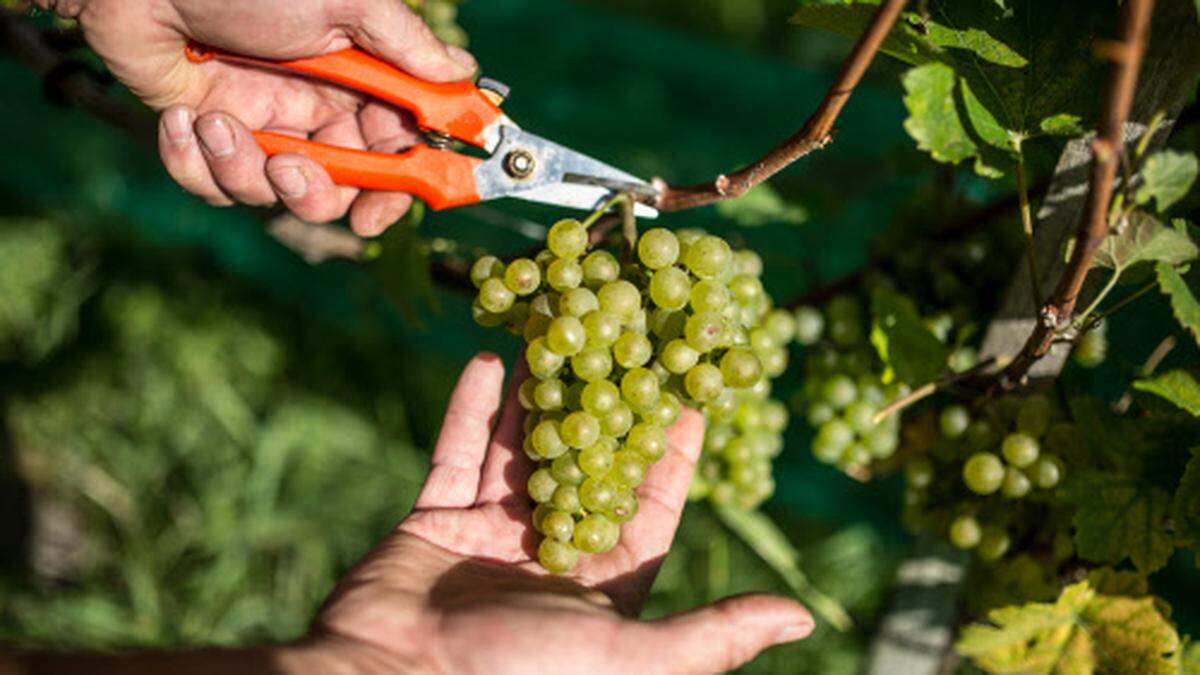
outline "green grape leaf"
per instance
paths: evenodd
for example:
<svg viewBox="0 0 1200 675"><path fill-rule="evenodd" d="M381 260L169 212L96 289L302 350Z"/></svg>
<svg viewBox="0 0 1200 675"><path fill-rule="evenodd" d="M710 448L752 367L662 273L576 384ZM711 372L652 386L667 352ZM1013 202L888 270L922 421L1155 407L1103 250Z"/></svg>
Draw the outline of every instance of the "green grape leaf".
<svg viewBox="0 0 1200 675"><path fill-rule="evenodd" d="M1186 195L1194 183L1200 170L1200 165L1195 154L1163 149L1148 156L1141 172L1143 182L1136 194L1137 203L1146 204L1152 200L1156 201L1157 209L1161 214Z"/></svg>
<svg viewBox="0 0 1200 675"><path fill-rule="evenodd" d="M1117 570L1107 567L1092 570L1088 573L1087 580L1091 587L1101 594L1108 595L1134 597L1143 597L1149 593L1149 587L1147 577L1134 571L1124 570Z"/></svg>
<svg viewBox="0 0 1200 675"><path fill-rule="evenodd" d="M1142 211L1134 211L1119 232L1109 234L1100 245L1093 263L1093 267L1109 268L1119 273L1140 262L1162 262L1178 265L1195 259L1199 250L1184 228L1177 225L1169 227L1153 216Z"/></svg>
<svg viewBox="0 0 1200 675"><path fill-rule="evenodd" d="M1156 395L1172 403L1194 416L1200 417L1200 385L1189 372L1181 370L1174 370L1151 378L1136 381L1132 384L1135 389Z"/></svg>
<svg viewBox="0 0 1200 675"><path fill-rule="evenodd" d="M1155 268L1160 289L1169 299L1174 314L1180 325L1190 333L1200 345L1200 303L1180 272L1172 265L1165 263L1158 263Z"/></svg>
<svg viewBox="0 0 1200 675"><path fill-rule="evenodd" d="M909 70L901 79L905 90L904 103L910 114L904 123L905 130L917 141L919 149L930 153L935 160L954 164L977 154L977 147L966 131L955 106L954 93L957 79L952 68L940 63L932 63Z"/></svg>
<svg viewBox="0 0 1200 675"><path fill-rule="evenodd" d="M772 188L765 182L754 187L740 198L718 202L717 211L723 217L731 220L744 227L756 227L776 223L800 225L808 220L809 214L802 206L788 203Z"/></svg>
<svg viewBox="0 0 1200 675"><path fill-rule="evenodd" d="M1174 673L1179 636L1152 599L1102 595L1084 581L1065 588L1055 603L1033 603L994 610L988 614L988 623L976 623L964 629L955 648L986 671L1011 673L1096 672Z"/></svg>
<svg viewBox="0 0 1200 675"><path fill-rule="evenodd" d="M1063 113L1045 118L1039 123L1039 127L1042 132L1050 136L1074 136L1083 134L1084 130L1080 116L1067 113Z"/></svg>
<svg viewBox="0 0 1200 675"><path fill-rule="evenodd" d="M949 346L940 341L924 323L912 300L889 289L879 289L872 295L872 321L871 340L885 365L899 381L912 385L919 385L934 381L945 371L951 351Z"/></svg>
<svg viewBox="0 0 1200 675"><path fill-rule="evenodd" d="M1175 548L1167 521L1172 498L1166 491L1127 475L1090 470L1073 473L1064 487L1064 498L1078 507L1072 521L1077 551L1082 558L1100 563L1115 564L1129 557L1140 572L1150 573L1166 565Z"/></svg>
<svg viewBox="0 0 1200 675"><path fill-rule="evenodd" d="M1190 546L1200 544L1200 448L1193 448L1191 458L1187 465L1174 497L1172 507L1172 517L1175 523L1177 540L1181 545Z"/></svg>
<svg viewBox="0 0 1200 675"><path fill-rule="evenodd" d="M1194 642L1189 638L1185 638L1184 645L1179 651L1180 657L1180 661L1179 672L1183 675L1200 675L1200 642ZM1200 0L1197 0L1198 8L1198 12L1200 12Z"/></svg>

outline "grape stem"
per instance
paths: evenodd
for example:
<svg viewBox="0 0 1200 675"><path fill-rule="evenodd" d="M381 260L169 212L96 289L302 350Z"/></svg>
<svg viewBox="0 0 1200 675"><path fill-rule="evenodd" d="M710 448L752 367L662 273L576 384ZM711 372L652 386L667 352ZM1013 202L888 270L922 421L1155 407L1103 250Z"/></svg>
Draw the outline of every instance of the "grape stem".
<svg viewBox="0 0 1200 675"><path fill-rule="evenodd" d="M1137 87L1138 78L1146 47L1148 27L1155 0L1129 0L1122 5L1118 41L1103 51L1114 63L1105 94L1102 117L1092 144L1094 155L1091 171L1089 191L1069 261L1053 292L1040 310L1037 323L1022 349L1005 368L990 378L1002 388L1012 388L1022 383L1033 364L1048 353L1061 328L1069 322L1084 283L1097 252L1109 231L1114 185L1123 152L1123 132Z"/></svg>
<svg viewBox="0 0 1200 675"><path fill-rule="evenodd" d="M813 151L823 149L832 141L835 122L906 6L908 0L884 0L844 63L836 79L820 103L801 129L753 163L730 174L723 174L708 182L690 186L674 187L657 177L654 183L660 194L655 205L661 211L685 210L739 197Z"/></svg>
<svg viewBox="0 0 1200 675"><path fill-rule="evenodd" d="M1042 288L1037 263L1034 240L1034 229L1027 183L1025 161L1020 142L1014 143L1017 154L1015 177L1022 227L1025 239L1025 244L1031 282L1031 290L1035 306L1041 306L1043 301L1041 294Z"/></svg>
<svg viewBox="0 0 1200 675"><path fill-rule="evenodd" d="M990 357L980 362L970 369L962 372L948 375L934 382L930 382L895 400L880 410L872 420L874 424L878 424L895 414L934 394L958 383L975 377L993 366L998 360L994 357Z"/></svg>

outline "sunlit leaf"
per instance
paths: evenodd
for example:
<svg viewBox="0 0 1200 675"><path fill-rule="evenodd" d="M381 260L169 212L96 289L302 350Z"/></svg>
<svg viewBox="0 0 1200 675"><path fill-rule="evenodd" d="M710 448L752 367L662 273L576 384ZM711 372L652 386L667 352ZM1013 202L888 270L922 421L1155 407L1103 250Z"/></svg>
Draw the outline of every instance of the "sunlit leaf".
<svg viewBox="0 0 1200 675"><path fill-rule="evenodd" d="M1094 266L1112 269L1119 272L1141 262L1161 262L1177 265L1196 259L1198 248L1183 228L1166 225L1150 214L1140 211L1134 211L1121 231L1108 235L1101 244L1094 259Z"/></svg>
<svg viewBox="0 0 1200 675"><path fill-rule="evenodd" d="M1200 303L1187 283L1175 266L1165 263L1160 263L1155 267L1160 289L1169 299L1174 314L1180 325L1192 335L1200 345Z"/></svg>
<svg viewBox="0 0 1200 675"><path fill-rule="evenodd" d="M888 289L880 289L872 296L872 310L873 322L871 340L884 364L893 371L899 381L912 385L919 385L933 381L945 371L951 350L933 334L922 320L913 301Z"/></svg>
<svg viewBox="0 0 1200 675"><path fill-rule="evenodd" d="M1081 558L1099 563L1116 564L1128 557L1142 573L1148 573L1164 567L1174 551L1174 543L1167 522L1172 498L1165 490L1125 474L1086 470L1073 473L1064 489L1064 498L1078 506L1073 521L1077 551Z"/></svg>
<svg viewBox="0 0 1200 675"><path fill-rule="evenodd" d="M1196 155L1167 149L1152 154L1146 159L1141 175L1143 182L1136 194L1136 201L1140 204L1145 204L1154 199L1158 212L1164 212L1188 193L1195 181L1200 167Z"/></svg>
<svg viewBox="0 0 1200 675"><path fill-rule="evenodd" d="M769 184L763 183L756 186L737 199L718 202L717 211L723 217L731 220L744 227L756 227L774 223L800 225L807 221L808 213L802 206L788 203Z"/></svg>
<svg viewBox="0 0 1200 675"><path fill-rule="evenodd" d="M1200 416L1200 385L1189 372L1181 370L1173 370L1154 377L1137 381L1133 383L1134 388L1163 398L1194 416Z"/></svg>

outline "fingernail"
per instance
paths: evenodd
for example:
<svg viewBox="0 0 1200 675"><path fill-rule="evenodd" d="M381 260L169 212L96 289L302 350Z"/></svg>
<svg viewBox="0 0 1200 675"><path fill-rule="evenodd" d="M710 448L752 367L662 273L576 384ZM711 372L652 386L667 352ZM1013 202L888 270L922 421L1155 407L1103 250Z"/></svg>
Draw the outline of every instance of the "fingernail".
<svg viewBox="0 0 1200 675"><path fill-rule="evenodd" d="M802 639L811 634L814 626L810 623L794 623L786 626L779 632L775 640L775 644L781 644Z"/></svg>
<svg viewBox="0 0 1200 675"><path fill-rule="evenodd" d="M227 158L235 153L235 144L233 132L228 122L220 117L207 117L198 123L197 130L201 143L210 155L216 158Z"/></svg>
<svg viewBox="0 0 1200 675"><path fill-rule="evenodd" d="M470 53L460 47L452 46L447 46L447 50L451 58L457 63L465 69L473 73L478 69L478 62Z"/></svg>
<svg viewBox="0 0 1200 675"><path fill-rule="evenodd" d="M274 167L268 170L268 176L271 183L280 194L287 198L301 198L306 194L308 187L308 181L305 175L297 166L283 166L281 167Z"/></svg>
<svg viewBox="0 0 1200 675"><path fill-rule="evenodd" d="M176 108L164 114L163 122L165 131L169 141L176 147L183 147L191 143L194 138L192 112L186 108Z"/></svg>

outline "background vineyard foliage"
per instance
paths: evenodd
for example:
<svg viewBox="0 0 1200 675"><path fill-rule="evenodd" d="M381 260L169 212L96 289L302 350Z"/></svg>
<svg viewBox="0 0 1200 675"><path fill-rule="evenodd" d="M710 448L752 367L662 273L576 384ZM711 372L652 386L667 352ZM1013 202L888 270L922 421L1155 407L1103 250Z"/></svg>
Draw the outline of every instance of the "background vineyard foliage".
<svg viewBox="0 0 1200 675"><path fill-rule="evenodd" d="M198 257L131 242L70 212L64 215L5 214L0 234L0 395L7 448L3 513L34 515L0 522L30 548L10 548L0 595L0 636L23 643L81 646L232 644L298 635L333 579L408 507L454 370L414 333L400 341L376 324L340 325L318 306L287 301ZM888 126L855 123L853 104L830 156L862 156L898 182L901 199L880 198L871 170L807 171L690 221L764 250L767 286L780 298L821 281L795 274L797 264L829 279L848 250L868 250L872 271L855 286L871 376L898 377L912 387L955 365L949 355L975 347L1021 254L1020 224L1012 213L958 230L982 205L1012 192L1015 167L1025 164L1031 185L1047 177L1063 139L1094 123L1100 67L1079 44L1080 35L1109 35L1115 19L1110 7L1069 3L1035 11L1080 13L1074 22L982 0L978 3L925 3L926 14L909 14L871 77L887 96L855 95L878 110L902 101L907 140L941 165L933 171L909 149L883 150ZM1156 254L1145 242L1166 238L1178 252L1191 230L1171 228L1173 217L1196 221L1200 191L1185 189L1200 127L1186 112L1170 143L1176 155L1160 155L1130 198L1145 225L1106 258L1127 277L1113 298L1151 282L1162 285L1106 325L1108 358L1097 368L1071 364L1051 394L1097 453L1066 469L1066 482L1030 508L1055 503L1056 517L1026 519L1035 531L1066 536L1071 549L1047 550L1062 539L1013 534L998 563L972 562L964 619L979 622L961 633L959 652L983 669L1030 668L1039 655L1068 646L1082 665L1097 654L1118 654L1098 667L1171 671L1198 656L1181 635L1197 633L1194 524L1199 460L1190 452L1198 399L1190 375L1197 363L1188 297L1196 283L1186 258ZM758 672L854 672L861 668L902 547L892 511L908 499L908 526L944 538L953 518L982 501L961 486L958 454L935 474L947 490L913 508L911 460L946 440L939 416L952 398L939 397L904 412L897 454L842 468L871 485L838 476L806 455L812 436L797 419L776 470L781 494L765 508L790 543L700 504L690 507L646 612L655 617L742 590L823 591L853 616L857 628L840 634L823 622L813 641L767 653L747 669ZM870 2L705 2L617 3L622 10L820 67L832 66L873 9ZM434 288L424 265L473 255L495 246L446 215L431 229L413 218L387 237L373 280L406 309L406 323L453 335L444 317L469 313L461 298ZM120 192L98 167L77 166L82 198L119 203ZM455 3L415 2L443 37L461 43ZM1153 378L1138 374L1147 353L1172 332L1180 341ZM778 393L800 395L812 349L800 348ZM633 72L592 84L660 100ZM1119 501L1152 519L1170 515L1175 530L1140 527L1111 506ZM1059 79L1050 89L1023 90L1021 79L1054 67ZM753 58L723 51L732 73L761 67ZM609 16L570 8L558 15L606 25ZM1140 378L1125 416L1106 412ZM803 230L810 248L772 245ZM801 561L804 577L763 559ZM681 51L685 41L665 31L655 38ZM505 21L538 10L514 2ZM987 245L986 266L972 265L979 244ZM853 210L869 194L874 217ZM1146 255L1161 263L1156 271L1133 261ZM632 160L658 170L640 147ZM755 105L792 109L776 98ZM1013 100L1022 116L1003 114Z"/></svg>

